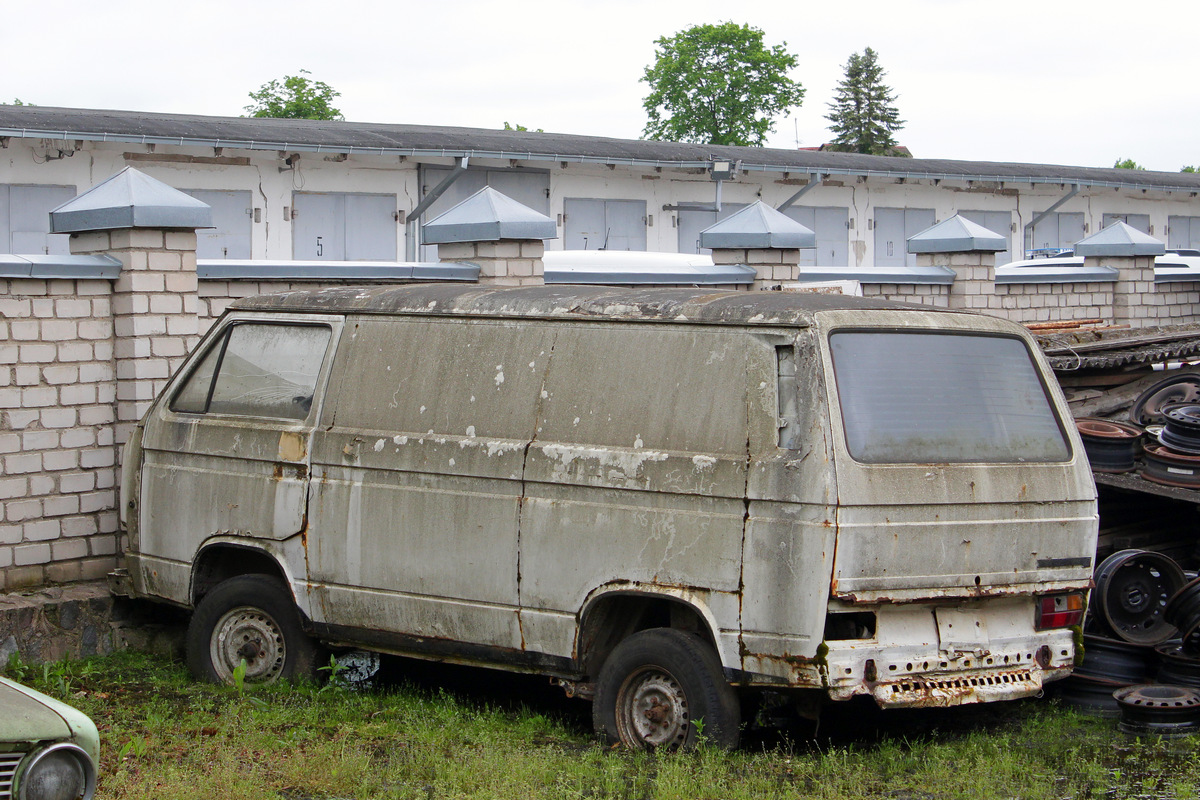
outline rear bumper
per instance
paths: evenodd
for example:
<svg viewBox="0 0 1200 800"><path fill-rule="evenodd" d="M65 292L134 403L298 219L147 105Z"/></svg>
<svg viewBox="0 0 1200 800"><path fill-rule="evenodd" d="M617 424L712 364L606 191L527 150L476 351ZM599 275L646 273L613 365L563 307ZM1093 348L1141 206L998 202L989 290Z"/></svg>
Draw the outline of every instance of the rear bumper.
<svg viewBox="0 0 1200 800"><path fill-rule="evenodd" d="M1006 640L994 640L985 647L969 653L940 651L936 645L902 645L887 647L868 644L832 643L825 660L825 688L832 699L844 700L854 696L870 695L880 707L939 707L1014 699L1038 695L1046 683L1066 677L1074 667L1075 655L1074 632L1068 629L1035 633Z"/></svg>

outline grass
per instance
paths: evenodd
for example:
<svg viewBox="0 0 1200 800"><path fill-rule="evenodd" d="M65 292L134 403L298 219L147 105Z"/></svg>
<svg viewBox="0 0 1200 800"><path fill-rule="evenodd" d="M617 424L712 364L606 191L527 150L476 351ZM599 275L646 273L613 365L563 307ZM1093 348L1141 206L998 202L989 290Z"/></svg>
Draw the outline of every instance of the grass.
<svg viewBox="0 0 1200 800"><path fill-rule="evenodd" d="M869 706L834 706L816 730L810 725L747 733L744 748L731 754L708 748L685 754L645 754L602 748L590 734L587 704L562 699L544 681L441 666L406 664L407 677L395 686L371 690L305 685L239 689L194 683L180 664L164 658L126 652L101 658L36 666L10 662L7 674L88 712L102 732L100 798L273 798L281 800L332 800L336 798L562 798L630 800L804 798L903 800L949 800L959 798L1200 798L1200 741L1134 740L1118 732L1113 722L1083 716L1047 700L915 712L875 712Z"/></svg>

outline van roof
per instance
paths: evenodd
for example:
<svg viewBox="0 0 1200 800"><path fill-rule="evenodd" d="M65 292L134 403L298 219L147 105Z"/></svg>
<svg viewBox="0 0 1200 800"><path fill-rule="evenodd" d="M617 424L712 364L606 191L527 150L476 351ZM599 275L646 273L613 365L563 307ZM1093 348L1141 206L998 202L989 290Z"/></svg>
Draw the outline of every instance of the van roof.
<svg viewBox="0 0 1200 800"><path fill-rule="evenodd" d="M815 313L826 310L857 309L917 309L929 312L943 309L842 295L777 291L717 291L693 288L621 288L575 285L543 285L520 287L432 284L412 284L400 286L344 286L250 297L233 302L230 309L286 311L296 313L334 313L564 319L607 319L615 321L672 321L685 323L803 327L811 324Z"/></svg>

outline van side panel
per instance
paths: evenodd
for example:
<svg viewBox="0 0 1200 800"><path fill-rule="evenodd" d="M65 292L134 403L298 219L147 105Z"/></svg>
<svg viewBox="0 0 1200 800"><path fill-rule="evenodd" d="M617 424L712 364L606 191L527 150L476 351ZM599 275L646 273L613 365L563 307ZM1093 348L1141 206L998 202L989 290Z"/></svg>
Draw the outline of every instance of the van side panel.
<svg viewBox="0 0 1200 800"><path fill-rule="evenodd" d="M771 350L741 331L688 327L600 324L555 326L558 333L547 379L538 436L530 447L526 465L526 496L521 519L521 595L528 647L567 654L575 647L576 616L597 589L657 591L677 596L698 588L694 603L722 606L727 664L736 664L736 625L751 409L747 370L757 375Z"/></svg>
<svg viewBox="0 0 1200 800"><path fill-rule="evenodd" d="M553 331L527 323L455 319L367 318L348 320L332 383L336 387L313 442L314 497L309 548L309 567L318 621L334 626L377 629L408 636L519 650L517 545L524 448L534 435L539 397L552 346Z"/></svg>
<svg viewBox="0 0 1200 800"><path fill-rule="evenodd" d="M822 640L834 557L837 486L833 469L823 371L811 328L797 332L794 348L796 371L794 415L781 414L781 436L758 450L748 487L750 513L746 536L743 572L742 641L742 668L750 673L791 679L797 659L815 659ZM777 399L780 409L793 407ZM782 385L778 391L784 393L789 387Z"/></svg>

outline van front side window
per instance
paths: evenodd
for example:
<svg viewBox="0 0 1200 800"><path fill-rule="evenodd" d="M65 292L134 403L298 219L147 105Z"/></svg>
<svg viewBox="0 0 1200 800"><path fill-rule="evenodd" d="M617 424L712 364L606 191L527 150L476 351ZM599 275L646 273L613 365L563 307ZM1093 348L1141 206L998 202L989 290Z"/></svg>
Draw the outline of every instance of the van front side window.
<svg viewBox="0 0 1200 800"><path fill-rule="evenodd" d="M318 375L331 334L328 327L308 325L239 324L233 326L212 346L171 403L171 411L186 413L208 413L292 419L303 419L308 416Z"/></svg>
<svg viewBox="0 0 1200 800"><path fill-rule="evenodd" d="M847 446L854 460L869 463L1005 463L1066 461L1071 451L1027 347L1017 337L897 331L848 331L832 333L829 339Z"/></svg>

